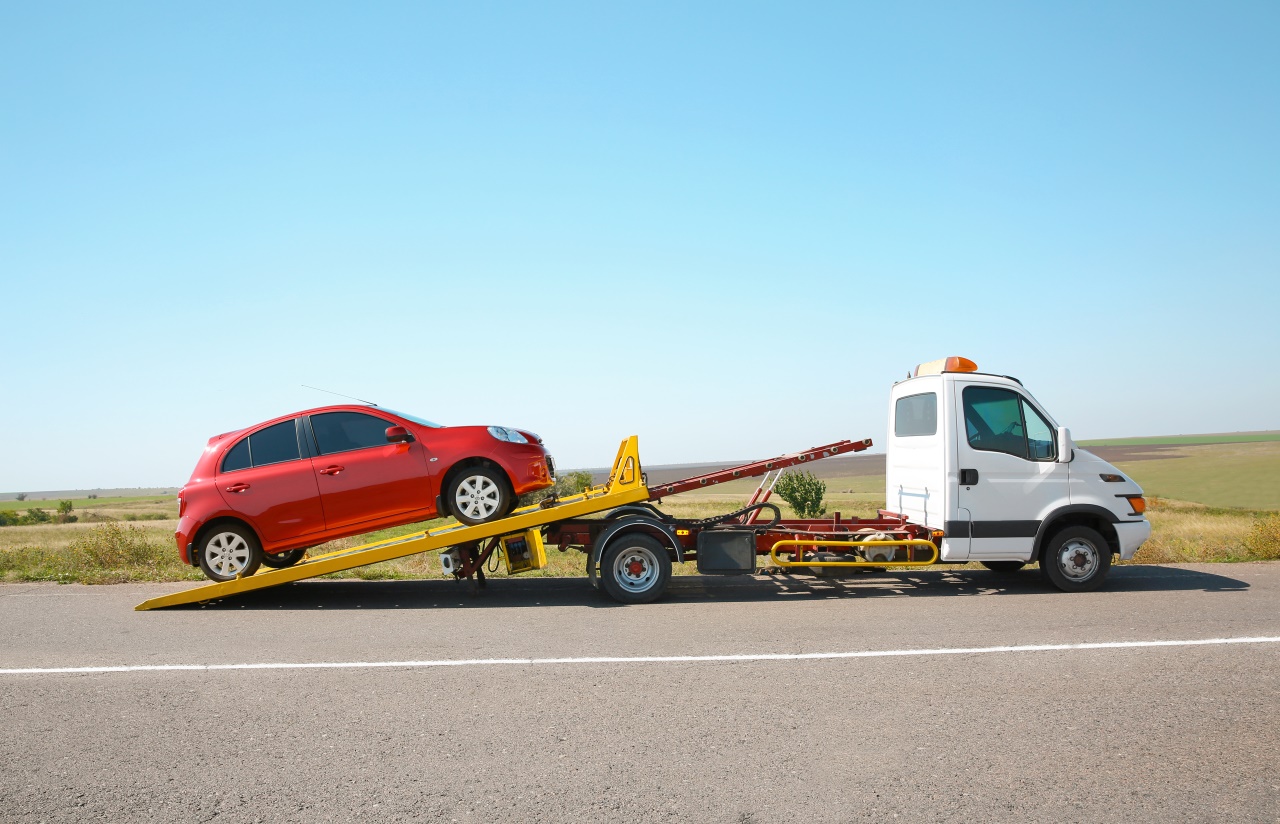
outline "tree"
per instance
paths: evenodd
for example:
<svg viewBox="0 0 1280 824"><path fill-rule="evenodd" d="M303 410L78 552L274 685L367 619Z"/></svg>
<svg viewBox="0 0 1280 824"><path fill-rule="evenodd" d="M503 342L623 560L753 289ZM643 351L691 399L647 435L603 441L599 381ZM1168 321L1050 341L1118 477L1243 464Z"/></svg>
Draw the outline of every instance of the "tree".
<svg viewBox="0 0 1280 824"><path fill-rule="evenodd" d="M27 493L18 493L16 496L16 500L20 502L27 500Z"/></svg>
<svg viewBox="0 0 1280 824"><path fill-rule="evenodd" d="M62 524L75 522L79 519L72 514L73 508L73 503L69 500L59 500L57 513L54 519L58 523Z"/></svg>
<svg viewBox="0 0 1280 824"><path fill-rule="evenodd" d="M789 471L782 474L774 488L775 492L790 505L797 517L802 519L819 517L826 512L824 500L827 485L808 471L794 472Z"/></svg>

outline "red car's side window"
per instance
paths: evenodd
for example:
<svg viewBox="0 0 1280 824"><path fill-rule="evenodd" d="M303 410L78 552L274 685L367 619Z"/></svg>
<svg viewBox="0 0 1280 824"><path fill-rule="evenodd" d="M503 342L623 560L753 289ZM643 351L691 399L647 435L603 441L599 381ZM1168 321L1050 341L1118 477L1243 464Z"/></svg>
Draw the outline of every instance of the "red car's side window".
<svg viewBox="0 0 1280 824"><path fill-rule="evenodd" d="M224 456L221 466L221 472L230 472L248 468L252 465L249 448L249 439L246 437L233 446Z"/></svg>
<svg viewBox="0 0 1280 824"><path fill-rule="evenodd" d="M299 459L300 455L296 420L290 420L258 431L236 443L224 456L221 466L222 473Z"/></svg>
<svg viewBox="0 0 1280 824"><path fill-rule="evenodd" d="M382 418L361 413L343 411L311 415L311 423L320 455L324 455L386 445L386 429L394 424Z"/></svg>

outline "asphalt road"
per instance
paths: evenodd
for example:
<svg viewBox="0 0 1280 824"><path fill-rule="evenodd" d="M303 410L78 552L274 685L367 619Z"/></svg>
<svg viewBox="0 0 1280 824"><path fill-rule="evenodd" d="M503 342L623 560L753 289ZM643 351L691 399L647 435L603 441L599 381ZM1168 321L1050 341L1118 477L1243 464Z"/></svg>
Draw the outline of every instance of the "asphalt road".
<svg viewBox="0 0 1280 824"><path fill-rule="evenodd" d="M941 820L1070 821L1280 821L1280 642L1026 650L1019 646L1280 637L1280 564L1267 564L1117 568L1105 592L1068 595L1045 590L1033 571L1008 578L982 572L913 572L840 581L677 578L664 602L640 607L618 607L580 580L498 580L478 599L451 582L308 582L205 606L139 613L131 607L174 586L0 586L0 819L7 821L706 821L717 822ZM10 672L109 666L162 667L108 672ZM704 655L711 660L582 661L596 657L665 659ZM848 652L871 656L795 658L803 654ZM238 664L279 664L281 668L227 669Z"/></svg>

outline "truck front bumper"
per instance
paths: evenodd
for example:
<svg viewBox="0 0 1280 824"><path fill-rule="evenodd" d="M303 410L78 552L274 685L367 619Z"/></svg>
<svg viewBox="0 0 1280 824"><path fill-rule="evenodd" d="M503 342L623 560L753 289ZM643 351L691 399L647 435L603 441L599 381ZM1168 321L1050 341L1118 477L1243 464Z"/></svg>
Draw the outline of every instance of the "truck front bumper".
<svg viewBox="0 0 1280 824"><path fill-rule="evenodd" d="M1150 537L1152 529L1150 522L1145 519L1137 522L1123 522L1114 524L1120 546L1120 556L1122 560L1131 560L1139 547Z"/></svg>

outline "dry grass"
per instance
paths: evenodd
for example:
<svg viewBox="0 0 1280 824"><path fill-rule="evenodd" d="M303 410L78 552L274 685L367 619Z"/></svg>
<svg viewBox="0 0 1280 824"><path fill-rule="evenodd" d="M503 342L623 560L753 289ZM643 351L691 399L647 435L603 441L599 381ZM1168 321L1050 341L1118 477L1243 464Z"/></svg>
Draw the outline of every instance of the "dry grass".
<svg viewBox="0 0 1280 824"><path fill-rule="evenodd" d="M167 541L158 540L154 532L131 524L108 522L72 530L73 525L45 528L46 532L58 531L60 540L39 545L24 545L0 551L0 581L49 581L97 584L142 581L198 580L202 577L199 572L181 563L170 535Z"/></svg>
<svg viewBox="0 0 1280 824"><path fill-rule="evenodd" d="M1208 507L1200 504L1151 498L1147 514L1153 529L1152 537L1138 550L1132 563L1168 563L1267 560L1280 558L1280 527L1275 526L1280 519L1277 514ZM1271 523L1270 536L1260 526Z"/></svg>

